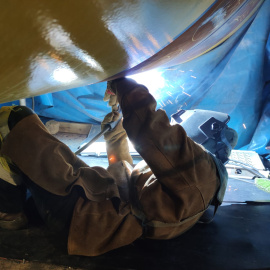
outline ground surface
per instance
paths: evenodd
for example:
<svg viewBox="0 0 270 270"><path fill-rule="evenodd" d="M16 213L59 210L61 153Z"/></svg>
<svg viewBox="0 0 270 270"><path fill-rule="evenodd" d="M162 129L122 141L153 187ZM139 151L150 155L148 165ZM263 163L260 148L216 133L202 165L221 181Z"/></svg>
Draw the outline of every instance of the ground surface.
<svg viewBox="0 0 270 270"><path fill-rule="evenodd" d="M61 242L56 235L51 234L44 226L36 214L32 216L28 228L18 231L8 231L0 230L0 270L32 270L87 269L167 269L270 269L270 258L269 254L270 248L270 211L270 195L258 189L253 185L246 182L230 179L227 190L224 204L219 210L213 222L208 225L202 224L196 224L192 229L176 239L164 241L138 240L131 245L115 250L103 255L96 257L68 256L65 243ZM69 143L70 137L63 138L65 134L57 135L74 150L84 137L72 139ZM107 166L106 158L92 158L84 158L86 163L93 165ZM27 205L29 211L33 213L34 209L30 199ZM261 199L263 202L256 201Z"/></svg>
<svg viewBox="0 0 270 270"><path fill-rule="evenodd" d="M6 269L2 266L9 264L22 267L20 268L5 268L8 269L69 269L66 267L84 269L269 269L270 265L270 259L269 255L270 241L269 237L270 231L270 207L266 204L251 205L247 204L231 204L220 208L214 221L210 225L199 224L195 225L190 231L175 239L165 241L139 240L133 244L97 257L67 256L66 247L64 243L59 242L56 236L51 234L41 225L31 225L26 229L14 232L0 231L0 257L10 259L8 260L0 259L0 269ZM29 268L22 268L28 266L22 266L23 262L34 266ZM37 263L44 264L43 268L35 268ZM57 265L60 268L50 268Z"/></svg>

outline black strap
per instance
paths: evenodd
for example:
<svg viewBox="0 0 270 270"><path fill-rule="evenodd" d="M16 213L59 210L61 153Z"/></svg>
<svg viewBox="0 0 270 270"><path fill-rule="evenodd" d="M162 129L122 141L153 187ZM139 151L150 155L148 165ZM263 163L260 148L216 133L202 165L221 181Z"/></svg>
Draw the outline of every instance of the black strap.
<svg viewBox="0 0 270 270"><path fill-rule="evenodd" d="M15 106L11 111L8 120L8 125L10 130L12 130L16 124L24 118L30 115L35 114L31 109L25 106Z"/></svg>

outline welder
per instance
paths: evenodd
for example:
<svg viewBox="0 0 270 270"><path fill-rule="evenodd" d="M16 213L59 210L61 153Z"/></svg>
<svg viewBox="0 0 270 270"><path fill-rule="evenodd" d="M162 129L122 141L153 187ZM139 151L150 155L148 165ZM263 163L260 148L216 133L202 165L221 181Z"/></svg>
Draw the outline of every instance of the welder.
<svg viewBox="0 0 270 270"><path fill-rule="evenodd" d="M20 106L4 107L0 109L0 131L2 138L1 148L0 185L0 227L6 229L20 229L26 226L27 218L24 213L25 189L30 191L38 211L48 228L63 236L63 241L67 241L68 253L74 255L95 256L131 243L139 238L162 239L169 239L179 236L201 220L210 205L219 206L222 201L226 187L227 177L225 168L221 160L188 137L183 127L179 124L171 125L165 111L156 109L156 101L145 86L141 85L130 79L121 78L108 82L105 98L113 110L105 117L102 126L109 122L118 120L119 114L116 108L119 102L123 115L123 121L119 121L115 128L105 133L109 166L107 170L101 167L90 167L80 159L63 143L50 134L35 113L27 107ZM129 152L127 137L144 160L134 166ZM237 135L230 129L226 129L225 136L231 147L235 146ZM224 144L225 153L229 154L229 146Z"/></svg>

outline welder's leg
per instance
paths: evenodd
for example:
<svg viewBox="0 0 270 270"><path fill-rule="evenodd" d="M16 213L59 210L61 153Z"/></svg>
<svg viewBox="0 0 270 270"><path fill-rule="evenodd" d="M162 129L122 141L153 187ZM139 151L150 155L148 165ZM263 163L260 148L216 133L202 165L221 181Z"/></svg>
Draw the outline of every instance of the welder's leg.
<svg viewBox="0 0 270 270"><path fill-rule="evenodd" d="M81 160L70 150L68 146L58 140L49 133L36 114L32 114L19 120L13 127L9 126L11 130L6 137L1 148L1 154L13 161L15 165L37 185L51 193L61 196L66 196L74 186L79 185L84 189L86 198L96 201L101 201L118 195L118 190L113 178L108 171L101 167L90 167Z"/></svg>
<svg viewBox="0 0 270 270"><path fill-rule="evenodd" d="M2 179L0 179L0 212L5 213L19 213L23 211L26 198L26 189L25 185L21 185L17 186L11 184Z"/></svg>
<svg viewBox="0 0 270 270"><path fill-rule="evenodd" d="M37 210L40 216L46 225L51 231L61 235L67 237L70 224L74 208L77 201L80 196L82 196L82 190L77 187L73 188L69 194L65 196L60 196L53 194L49 192L32 182L29 178L25 176L24 179L24 183L27 187L30 192L35 204Z"/></svg>

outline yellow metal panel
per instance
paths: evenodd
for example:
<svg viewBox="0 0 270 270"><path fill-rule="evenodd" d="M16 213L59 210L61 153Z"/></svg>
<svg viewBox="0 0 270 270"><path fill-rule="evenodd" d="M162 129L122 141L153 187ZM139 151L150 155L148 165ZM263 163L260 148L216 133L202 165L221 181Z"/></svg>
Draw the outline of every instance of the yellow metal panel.
<svg viewBox="0 0 270 270"><path fill-rule="evenodd" d="M6 1L2 0L0 12L0 103L76 87L83 86L111 78L137 73L149 69L161 66L170 66L190 60L218 45L246 22L260 6L263 0L205 0L201 1L195 0L79 0L74 1L40 0L14 0Z"/></svg>
<svg viewBox="0 0 270 270"><path fill-rule="evenodd" d="M16 0L6 1L2 0L0 12L0 34L1 38L0 49L0 102L10 101L22 98L75 87L98 82L117 73L135 66L153 55L168 44L199 17L214 1L210 0L199 1L195 0L175 0L171 1L153 0L108 0L88 1L84 0L68 1L46 0Z"/></svg>

